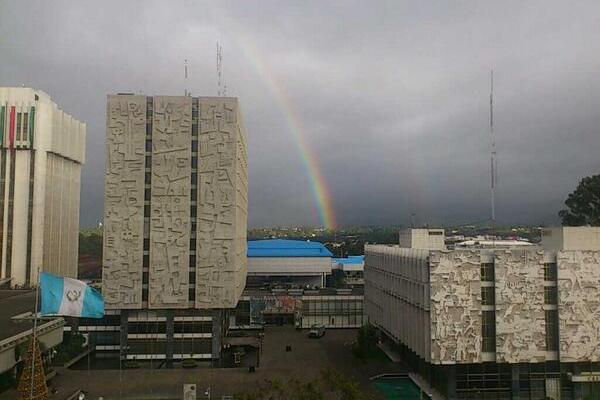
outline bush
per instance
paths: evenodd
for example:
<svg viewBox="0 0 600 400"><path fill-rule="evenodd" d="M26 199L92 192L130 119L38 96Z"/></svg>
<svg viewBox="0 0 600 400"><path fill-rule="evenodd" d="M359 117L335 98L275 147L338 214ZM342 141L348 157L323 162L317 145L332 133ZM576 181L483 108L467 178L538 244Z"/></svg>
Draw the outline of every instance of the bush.
<svg viewBox="0 0 600 400"><path fill-rule="evenodd" d="M10 370L0 374L0 392L4 391L5 390L16 385L16 381L13 373L12 370Z"/></svg>
<svg viewBox="0 0 600 400"><path fill-rule="evenodd" d="M78 355L82 352L84 347L85 339L82 334L76 333L65 333L63 341L56 349L57 353L54 359L54 364L63 364L67 362Z"/></svg>
<svg viewBox="0 0 600 400"><path fill-rule="evenodd" d="M135 360L131 361L127 361L122 365L127 369L138 369L140 368L140 364L136 361Z"/></svg>
<svg viewBox="0 0 600 400"><path fill-rule="evenodd" d="M195 360L191 359L185 359L184 361L183 359L182 366L184 368L195 368L197 367L197 363Z"/></svg>

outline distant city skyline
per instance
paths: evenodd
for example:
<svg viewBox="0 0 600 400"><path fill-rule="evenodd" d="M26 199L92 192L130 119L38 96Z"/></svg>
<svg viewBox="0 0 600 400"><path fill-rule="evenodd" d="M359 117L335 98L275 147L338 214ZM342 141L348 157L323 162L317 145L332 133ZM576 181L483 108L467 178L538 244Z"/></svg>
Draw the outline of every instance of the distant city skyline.
<svg viewBox="0 0 600 400"><path fill-rule="evenodd" d="M600 5L595 2L562 3L552 2L466 3L434 6L420 2L382 2L375 8L362 3L337 5L318 2L289 5L276 2L210 3L124 3L109 0L100 7L91 2L19 2L0 2L0 55L0 86L29 86L46 92L71 115L87 124L87 160L82 173L80 225L84 227L98 226L103 209L106 94L121 92L182 95L187 88L193 95L217 93L215 42L223 45L223 72L228 95L240 97L248 136L249 186L249 227L410 224L412 213L417 224L444 225L489 219L489 70L495 69L495 120L498 156L497 223L558 223L557 211L582 177L599 173L600 82L595 77L600 65L600 33L596 26ZM188 80L184 81L184 59L188 59Z"/></svg>

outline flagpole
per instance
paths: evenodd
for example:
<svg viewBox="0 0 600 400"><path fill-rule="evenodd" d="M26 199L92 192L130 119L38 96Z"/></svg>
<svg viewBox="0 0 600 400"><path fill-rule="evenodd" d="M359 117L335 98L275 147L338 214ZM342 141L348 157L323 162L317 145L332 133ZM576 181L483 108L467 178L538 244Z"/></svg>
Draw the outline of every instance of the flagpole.
<svg viewBox="0 0 600 400"><path fill-rule="evenodd" d="M37 321L39 301L40 272L40 269L38 265L37 272L37 277L36 294L35 301L34 320L33 333L32 352L31 357L32 361L31 368L31 380L30 395L30 399L33 399L34 387L34 383L35 361L36 360L35 353L35 348L37 337Z"/></svg>

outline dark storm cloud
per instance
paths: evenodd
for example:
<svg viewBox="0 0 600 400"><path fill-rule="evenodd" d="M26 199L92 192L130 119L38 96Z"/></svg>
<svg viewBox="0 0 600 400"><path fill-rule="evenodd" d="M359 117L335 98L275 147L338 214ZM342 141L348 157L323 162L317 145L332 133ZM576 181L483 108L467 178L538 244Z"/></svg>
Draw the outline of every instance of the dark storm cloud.
<svg viewBox="0 0 600 400"><path fill-rule="evenodd" d="M196 95L216 94L214 42L222 41L228 93L241 98L249 142L250 225L319 224L312 192L282 104L259 66L266 65L269 76L286 93L305 128L304 136L314 150L330 188L340 224L404 223L415 213L417 222L444 223L484 220L489 214L488 97L490 68L495 68L495 109L499 167L498 216L502 222L553 222L562 202L581 177L598 172L600 82L596 77L600 64L600 6L595 2L414 2L382 2L368 6L363 2L160 2L0 2L0 86L32 86L48 92L62 108L88 124L87 162L82 177L82 226L94 225L102 216L106 94L125 91L153 94L183 93L183 59L190 59L189 89ZM242 43L250 43L256 52L249 54Z"/></svg>

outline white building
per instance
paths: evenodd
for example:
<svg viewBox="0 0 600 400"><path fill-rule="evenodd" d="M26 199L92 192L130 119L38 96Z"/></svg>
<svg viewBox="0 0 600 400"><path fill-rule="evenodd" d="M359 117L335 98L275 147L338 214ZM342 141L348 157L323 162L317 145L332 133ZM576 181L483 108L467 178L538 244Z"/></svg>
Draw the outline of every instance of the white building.
<svg viewBox="0 0 600 400"><path fill-rule="evenodd" d="M335 283L341 283L345 286L351 287L364 285L364 256L350 256L343 258L332 258L332 271Z"/></svg>
<svg viewBox="0 0 600 400"><path fill-rule="evenodd" d="M77 277L80 188L81 167L85 160L85 147L86 125L60 110L47 93L30 88L0 88L0 279L10 279L11 286L29 286L37 283L37 269L65 276Z"/></svg>
<svg viewBox="0 0 600 400"><path fill-rule="evenodd" d="M587 227L550 229L543 232L541 247L514 249L467 249L445 250L410 248L399 246L366 245L365 250L365 315L403 355L405 360L418 367L420 373L449 398L473 398L474 394L486 392L486 398L555 399L580 399L599 392L600 387L600 301L600 229Z"/></svg>
<svg viewBox="0 0 600 400"><path fill-rule="evenodd" d="M94 333L104 329L107 333L96 337L96 342L108 356L140 360L163 359L170 365L176 360L191 359L218 361L221 356L225 310L236 306L244 288L247 264L246 254L247 212L247 171L246 134L238 99L230 97L152 96L128 94L116 94L107 97L106 132L107 147L106 154L102 287L107 313L103 320L89 322L89 326L79 328ZM156 332L160 332L161 344L156 346Z"/></svg>
<svg viewBox="0 0 600 400"><path fill-rule="evenodd" d="M401 247L420 249L445 249L445 240L444 229L420 229L412 228L410 229L405 229L400 231L399 236L399 243Z"/></svg>
<svg viewBox="0 0 600 400"><path fill-rule="evenodd" d="M247 287L259 287L266 284L273 285L279 285L287 287L303 287L307 286L316 287L325 287L326 277L332 273L332 259L333 255L322 243L309 241L295 240L257 240L248 242L248 270Z"/></svg>

